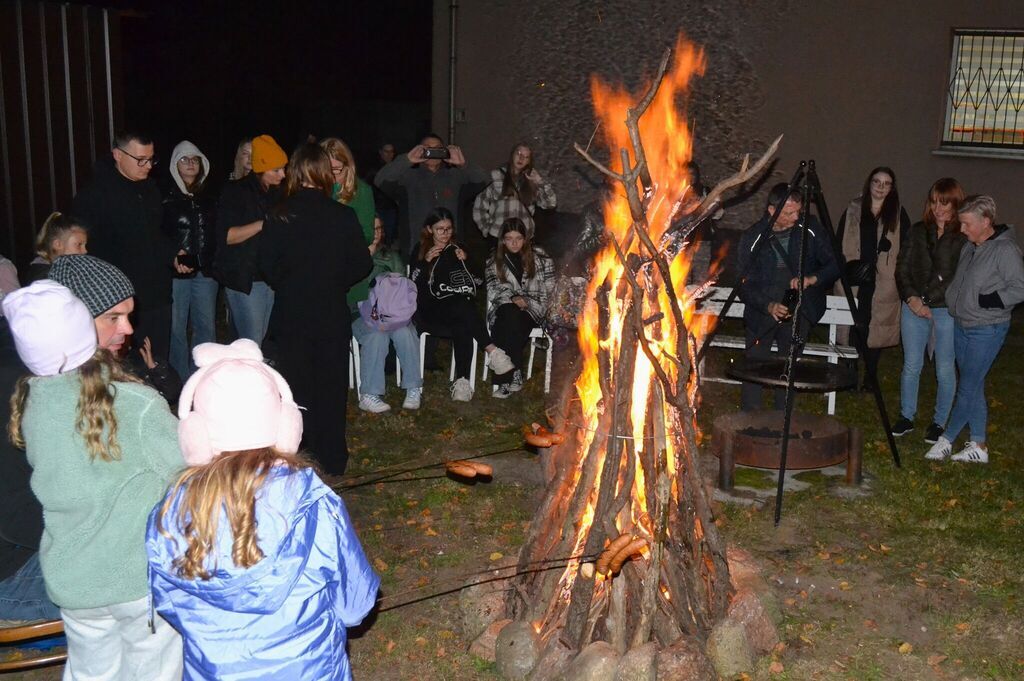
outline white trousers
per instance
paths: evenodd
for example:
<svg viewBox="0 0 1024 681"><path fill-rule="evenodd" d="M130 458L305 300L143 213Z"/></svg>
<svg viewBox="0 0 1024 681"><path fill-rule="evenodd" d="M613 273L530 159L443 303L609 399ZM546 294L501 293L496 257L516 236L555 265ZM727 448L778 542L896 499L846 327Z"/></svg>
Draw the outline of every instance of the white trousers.
<svg viewBox="0 0 1024 681"><path fill-rule="evenodd" d="M148 597L135 601L88 609L60 609L67 639L68 657L63 676L63 681L180 681L182 677L183 657L181 636L156 613L154 622L155 634L149 627L148 618L150 613Z"/></svg>

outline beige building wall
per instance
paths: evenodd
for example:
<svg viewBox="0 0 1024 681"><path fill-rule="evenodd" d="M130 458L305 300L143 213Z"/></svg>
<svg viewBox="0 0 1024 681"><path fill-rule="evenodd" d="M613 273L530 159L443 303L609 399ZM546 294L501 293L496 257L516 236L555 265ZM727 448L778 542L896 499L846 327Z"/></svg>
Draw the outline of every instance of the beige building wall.
<svg viewBox="0 0 1024 681"><path fill-rule="evenodd" d="M758 152L776 133L786 134L772 182L789 178L800 159L815 158L834 221L860 188L869 169L881 164L895 169L903 202L912 218L920 216L927 189L940 176L956 176L969 192L994 195L1003 221L1024 225L1024 159L954 156L939 152L953 27L1024 29L1024 0L841 1L821 0L800 2L724 0L708 5L688 1L570 2L459 0L457 4L456 107L465 120L455 125L455 139L470 160L489 168L503 163L514 140L532 141L541 164L556 181L561 207L574 211L593 198L594 177L571 152L571 141L586 142L595 125L589 109L587 77L592 70L639 86L638 74L653 71L661 52L681 29L708 49L707 75L697 85L689 115L696 127L698 158L709 181L717 180L736 165L743 151ZM448 132L449 0L435 0L433 121L437 133ZM763 187L730 213L725 226L745 227L762 206Z"/></svg>

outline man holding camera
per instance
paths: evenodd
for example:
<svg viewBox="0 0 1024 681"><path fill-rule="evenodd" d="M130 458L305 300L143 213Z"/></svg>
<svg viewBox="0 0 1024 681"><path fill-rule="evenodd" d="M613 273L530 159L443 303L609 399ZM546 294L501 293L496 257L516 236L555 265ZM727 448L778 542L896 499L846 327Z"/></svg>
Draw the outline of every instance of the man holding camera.
<svg viewBox="0 0 1024 681"><path fill-rule="evenodd" d="M418 241L425 216L437 207L447 208L454 216L455 242L463 241L464 234L460 212L461 205L471 199L490 182L489 175L477 166L468 166L460 147L453 145L445 146L439 135L429 134L405 156L399 156L378 171L373 184L405 208L405 219L399 221L398 238L400 251L404 257L409 257L410 250Z"/></svg>
<svg viewBox="0 0 1024 681"><path fill-rule="evenodd" d="M737 265L743 278L739 286L739 295L745 305L744 311L746 358L753 360L788 355L793 333L793 322L799 287L801 231L797 226L802 208L800 192L789 192L787 184L781 183L773 186L768 196L766 212L760 220L749 228L740 238ZM826 309L826 293L839 274L829 236L813 216L808 215L806 223L807 237L802 269L804 290L799 312L798 335L805 338L813 325L820 320ZM741 410L750 412L761 408L761 385L744 382L741 389ZM774 409L784 409L785 391L777 388L774 392ZM762 236L767 224L784 198L785 202L768 235ZM754 252L763 237L769 240L760 247L755 257ZM773 343L777 345L777 352L772 351Z"/></svg>

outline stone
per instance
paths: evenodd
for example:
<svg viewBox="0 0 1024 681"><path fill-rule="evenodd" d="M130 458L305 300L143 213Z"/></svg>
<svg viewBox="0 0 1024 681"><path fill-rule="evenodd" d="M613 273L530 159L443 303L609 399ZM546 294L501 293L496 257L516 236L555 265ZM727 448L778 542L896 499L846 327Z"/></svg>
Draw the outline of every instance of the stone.
<svg viewBox="0 0 1024 681"><path fill-rule="evenodd" d="M540 659L528 678L528 681L562 681L565 670L572 659L574 652L554 635L541 652Z"/></svg>
<svg viewBox="0 0 1024 681"><path fill-rule="evenodd" d="M612 645L604 641L595 641L584 648L569 665L564 676L564 681L614 681L619 661L619 654Z"/></svg>
<svg viewBox="0 0 1024 681"><path fill-rule="evenodd" d="M469 652L473 655L490 662L494 662L497 637L501 630L513 620L502 619L494 622L487 627L472 643L469 648Z"/></svg>
<svg viewBox="0 0 1024 681"><path fill-rule="evenodd" d="M650 642L628 651L620 658L614 681L657 681L657 643Z"/></svg>
<svg viewBox="0 0 1024 681"><path fill-rule="evenodd" d="M495 660L498 672L502 677L511 681L524 681L537 664L540 650L540 642L531 622L514 621L502 628L496 639Z"/></svg>
<svg viewBox="0 0 1024 681"><path fill-rule="evenodd" d="M689 638L684 636L679 638L671 645L658 651L656 663L657 677L658 681L673 681L677 680L696 681L716 681L718 677L715 672L715 668L702 649L700 645Z"/></svg>
<svg viewBox="0 0 1024 681"><path fill-rule="evenodd" d="M506 617L505 597L506 597L505 580L472 585L463 589L459 595L459 603L463 637L467 640L473 640L480 636L491 624ZM510 574L506 569L502 574Z"/></svg>
<svg viewBox="0 0 1024 681"><path fill-rule="evenodd" d="M744 631L753 653L758 656L768 654L779 641L778 631L770 615L762 603L761 599L749 586L745 586L735 593L727 611L726 619L740 625Z"/></svg>
<svg viewBox="0 0 1024 681"><path fill-rule="evenodd" d="M707 653L718 675L725 678L733 678L745 672L751 671L755 664L754 655L745 630L742 625L729 619L725 618L713 628L707 643Z"/></svg>

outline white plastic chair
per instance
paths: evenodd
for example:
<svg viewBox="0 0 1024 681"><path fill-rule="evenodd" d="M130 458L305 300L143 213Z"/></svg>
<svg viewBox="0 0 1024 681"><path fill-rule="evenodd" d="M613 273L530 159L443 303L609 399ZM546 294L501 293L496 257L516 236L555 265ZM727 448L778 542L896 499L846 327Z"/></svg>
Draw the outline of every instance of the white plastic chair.
<svg viewBox="0 0 1024 681"><path fill-rule="evenodd" d="M350 342L349 365L349 389L355 388L358 394L361 385L360 364L360 346L355 337L352 337ZM401 386L401 366L396 355L395 373L396 375L396 385ZM422 363L422 350L421 352L421 365Z"/></svg>

